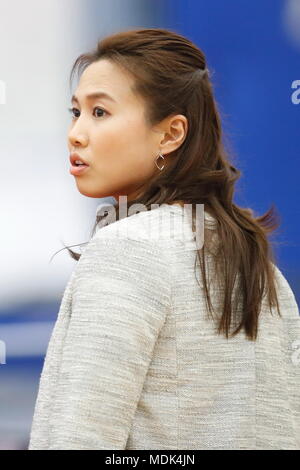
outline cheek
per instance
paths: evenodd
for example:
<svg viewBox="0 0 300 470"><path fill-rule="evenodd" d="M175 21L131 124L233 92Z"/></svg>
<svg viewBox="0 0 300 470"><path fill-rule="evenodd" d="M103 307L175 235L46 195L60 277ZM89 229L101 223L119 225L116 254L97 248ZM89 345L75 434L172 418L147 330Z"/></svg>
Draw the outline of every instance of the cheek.
<svg viewBox="0 0 300 470"><path fill-rule="evenodd" d="M121 119L112 119L106 122L101 129L101 134L99 131L94 137L94 149L100 164L103 163L117 164L118 167L123 167L121 171L129 171L138 170L141 166L147 169L147 163L151 158L151 145L147 131L141 117L137 119L130 119L125 117Z"/></svg>

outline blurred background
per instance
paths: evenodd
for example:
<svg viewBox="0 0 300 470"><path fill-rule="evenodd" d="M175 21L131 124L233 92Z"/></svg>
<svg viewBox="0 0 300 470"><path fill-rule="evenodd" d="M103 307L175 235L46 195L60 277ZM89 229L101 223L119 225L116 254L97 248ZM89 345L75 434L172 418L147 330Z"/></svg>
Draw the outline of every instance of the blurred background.
<svg viewBox="0 0 300 470"><path fill-rule="evenodd" d="M64 289L75 263L64 249L50 262L50 257L64 246L85 242L89 239L98 205L110 200L86 198L77 191L74 177L69 172L67 134L70 118L67 108L70 104L69 72L78 55L91 49L103 35L130 28L159 27L173 30L193 40L206 54L223 122L223 128L237 167L242 171L234 201L244 207L252 207L257 214L262 214L274 203L281 217L282 224L276 235L275 251L279 266L293 289L298 303L300 298L299 161L300 125L300 0L267 0L252 2L245 0L58 0L0 0L0 92L1 216L0 357L0 449L27 449L39 379L48 343L58 312Z"/></svg>

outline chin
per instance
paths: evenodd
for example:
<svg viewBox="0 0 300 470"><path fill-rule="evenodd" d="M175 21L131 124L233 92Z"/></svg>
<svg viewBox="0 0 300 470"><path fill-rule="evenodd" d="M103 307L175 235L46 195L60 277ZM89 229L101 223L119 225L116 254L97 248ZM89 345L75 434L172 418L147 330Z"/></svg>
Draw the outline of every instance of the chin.
<svg viewBox="0 0 300 470"><path fill-rule="evenodd" d="M86 185L79 183L81 182L76 180L76 183L78 191L83 195L87 197L94 198L102 198L109 197L111 196L111 192L103 191L99 191L99 189L88 188Z"/></svg>

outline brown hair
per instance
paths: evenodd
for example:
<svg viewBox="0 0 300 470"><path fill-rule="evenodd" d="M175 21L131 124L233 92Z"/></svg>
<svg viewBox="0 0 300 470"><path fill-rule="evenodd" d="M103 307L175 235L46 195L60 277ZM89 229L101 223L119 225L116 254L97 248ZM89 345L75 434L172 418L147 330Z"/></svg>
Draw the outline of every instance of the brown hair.
<svg viewBox="0 0 300 470"><path fill-rule="evenodd" d="M128 203L129 207L136 203L143 203L149 210L152 204L172 203L178 199L189 204L200 203L204 204L205 210L216 219L219 248L214 257L215 268L224 287L224 298L222 312L218 325L218 333L224 333L228 339L232 316L233 307L232 296L237 276L239 281L235 303L236 310L238 305L236 299L242 297L241 314L237 327L230 336L236 335L243 327L248 340L257 339L258 319L261 308L261 304L266 288L271 313L275 304L281 317L276 291L274 271L274 256L267 236L279 226L278 217L275 213L273 205L263 216L255 217L253 210L239 207L233 202L234 186L241 173L229 160L222 137L220 113L213 95L213 86L204 53L188 39L170 30L152 28L123 31L109 36L99 41L94 51L78 56L71 70L71 81L76 70L80 73L89 65L103 58L108 59L129 71L135 79L134 92L139 94L146 102L146 121L151 127L172 114L184 114L188 121L188 131L184 143L172 153L170 163L165 170L159 172L148 182L143 194ZM205 243L197 253L200 263L206 300L209 312L213 310L206 278L205 249L210 249L206 243L210 235L205 231ZM96 222L92 231L93 236L99 223L105 216L96 216ZM73 259L77 260L82 256L66 247ZM115 206L118 221L119 202Z"/></svg>

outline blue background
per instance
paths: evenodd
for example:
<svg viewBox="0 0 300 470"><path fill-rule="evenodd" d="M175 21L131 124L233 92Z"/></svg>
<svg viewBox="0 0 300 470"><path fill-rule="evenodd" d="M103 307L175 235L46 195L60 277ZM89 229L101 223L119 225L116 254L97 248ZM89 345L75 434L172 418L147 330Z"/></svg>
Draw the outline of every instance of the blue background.
<svg viewBox="0 0 300 470"><path fill-rule="evenodd" d="M205 53L208 67L213 73L212 78L216 98L220 109L224 132L236 165L243 173L236 186L235 202L244 207L252 207L257 215L264 214L274 203L281 219L281 226L272 238L275 254L279 267L287 278L296 296L299 306L300 296L300 274L299 270L300 250L300 236L299 181L300 105L292 104L291 95L294 91L291 87L292 82L300 78L300 46L296 47L287 36L283 21L285 2L281 0L266 0L251 2L244 0L212 0L208 1L188 0L168 0L161 3L161 26L173 30L187 36Z"/></svg>

